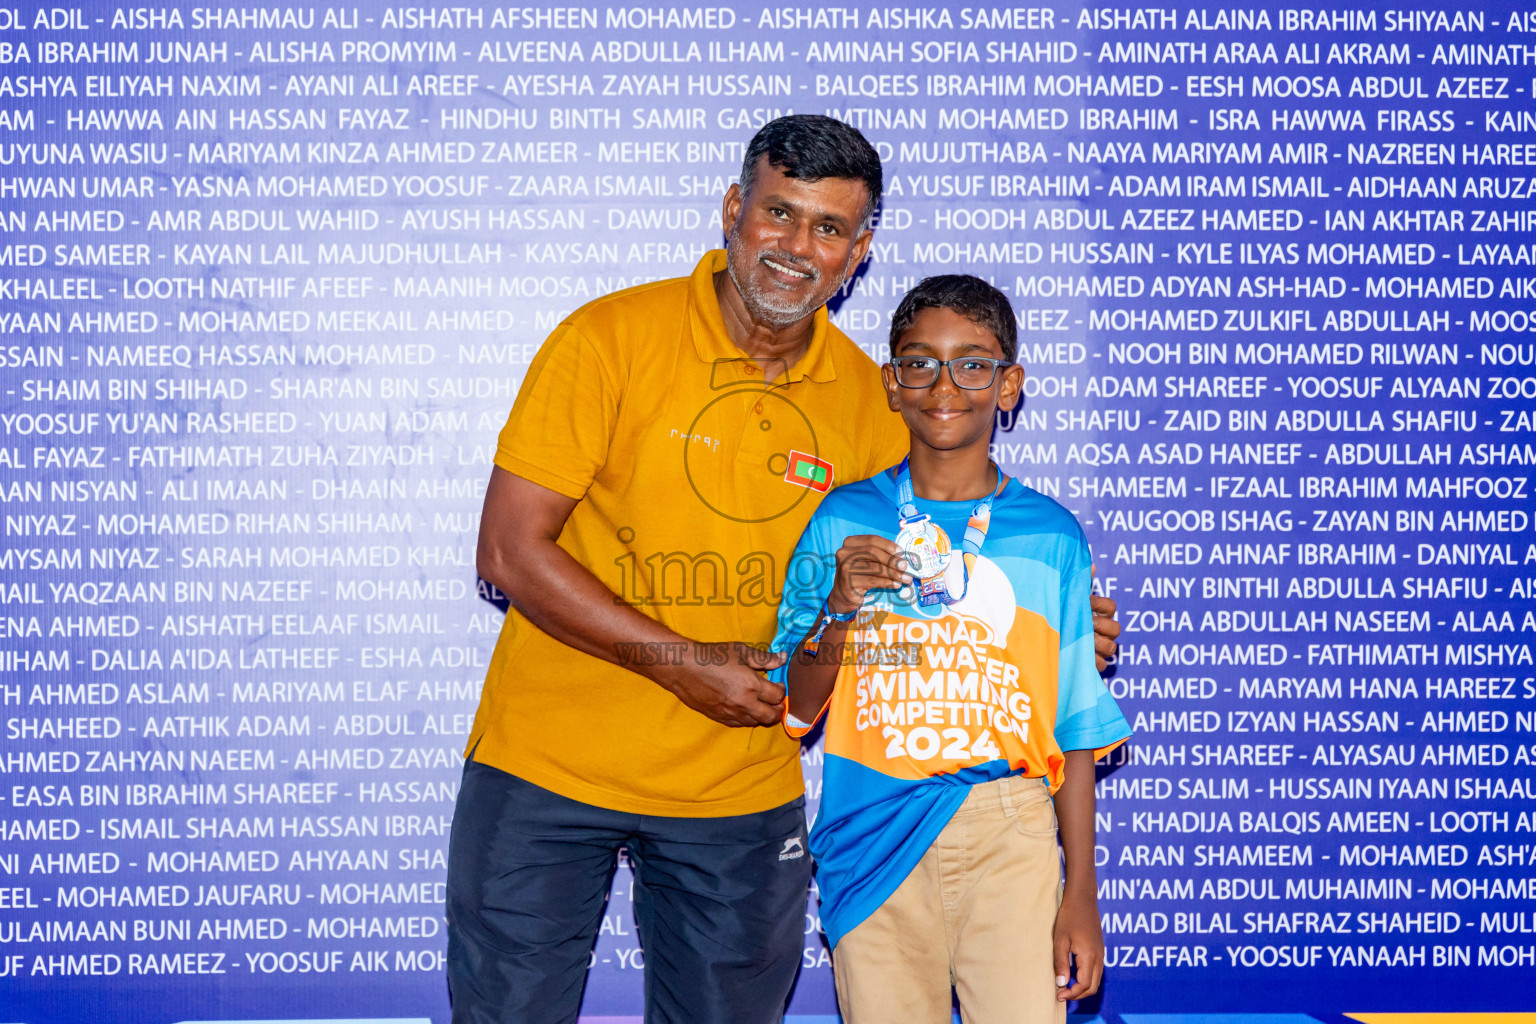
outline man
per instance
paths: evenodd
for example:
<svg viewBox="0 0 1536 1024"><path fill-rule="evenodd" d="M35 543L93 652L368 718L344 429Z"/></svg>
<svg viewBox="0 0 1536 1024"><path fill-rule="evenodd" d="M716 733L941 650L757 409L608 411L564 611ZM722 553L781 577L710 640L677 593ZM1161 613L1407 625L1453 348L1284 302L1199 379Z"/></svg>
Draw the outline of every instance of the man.
<svg viewBox="0 0 1536 1024"><path fill-rule="evenodd" d="M781 660L761 650L771 640L785 563L821 494L834 482L861 480L899 461L908 443L902 420L887 407L877 368L829 321L824 306L866 255L883 178L878 156L857 131L828 117L796 115L768 123L747 146L741 177L722 201L729 250L708 253L691 276L629 289L583 306L554 331L530 367L500 442L483 512L478 557L479 573L509 595L511 608L487 675L455 816L448 875L449 976L455 1021L574 1021L619 846L630 849L638 932L646 955L646 1020L730 1024L779 1021L798 966L809 877L798 745L779 728L784 691L762 675ZM1103 648L1112 654L1118 626L1107 620Z"/></svg>

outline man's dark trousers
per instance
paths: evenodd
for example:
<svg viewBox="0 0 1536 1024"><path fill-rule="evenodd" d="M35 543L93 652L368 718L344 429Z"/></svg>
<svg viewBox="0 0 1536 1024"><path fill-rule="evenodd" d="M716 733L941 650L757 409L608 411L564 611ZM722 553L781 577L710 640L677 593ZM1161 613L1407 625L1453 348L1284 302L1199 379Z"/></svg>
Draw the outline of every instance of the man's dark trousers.
<svg viewBox="0 0 1536 1024"><path fill-rule="evenodd" d="M803 798L762 813L714 818L657 817L610 811L563 797L497 769L471 761L466 766L452 829L447 880L448 972L454 1024L568 1024L575 1022L619 847L627 845L634 870L634 909L645 965L646 1024L779 1024L800 963L811 862L806 846Z"/></svg>

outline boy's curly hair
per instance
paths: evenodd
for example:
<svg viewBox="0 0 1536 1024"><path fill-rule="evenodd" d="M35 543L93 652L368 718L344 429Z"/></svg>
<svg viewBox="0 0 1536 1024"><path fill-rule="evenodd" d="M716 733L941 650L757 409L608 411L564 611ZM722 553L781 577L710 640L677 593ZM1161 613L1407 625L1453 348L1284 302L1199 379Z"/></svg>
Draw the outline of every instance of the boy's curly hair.
<svg viewBox="0 0 1536 1024"><path fill-rule="evenodd" d="M889 340L892 356L900 339L911 327L918 313L923 309L938 308L951 310L990 332L996 337L1007 360L1013 362L1017 353L1017 321L1009 299L991 284L972 275L951 274L931 276L921 281L904 296L892 317Z"/></svg>

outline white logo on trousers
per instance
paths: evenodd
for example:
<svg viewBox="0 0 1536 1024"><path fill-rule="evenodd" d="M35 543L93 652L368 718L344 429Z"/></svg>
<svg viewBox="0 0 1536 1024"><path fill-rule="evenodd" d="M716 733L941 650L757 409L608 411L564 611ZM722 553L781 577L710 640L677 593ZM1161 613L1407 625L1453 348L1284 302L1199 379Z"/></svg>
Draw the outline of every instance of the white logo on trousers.
<svg viewBox="0 0 1536 1024"><path fill-rule="evenodd" d="M794 837L785 841L778 858L780 862L804 857L805 851L800 837Z"/></svg>

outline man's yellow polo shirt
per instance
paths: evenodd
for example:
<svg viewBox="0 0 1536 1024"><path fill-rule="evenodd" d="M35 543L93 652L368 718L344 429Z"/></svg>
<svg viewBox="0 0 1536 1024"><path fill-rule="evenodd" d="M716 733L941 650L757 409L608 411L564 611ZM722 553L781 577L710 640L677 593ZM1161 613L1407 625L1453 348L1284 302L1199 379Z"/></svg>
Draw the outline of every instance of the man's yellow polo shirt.
<svg viewBox="0 0 1536 1024"><path fill-rule="evenodd" d="M622 599L684 637L700 641L771 642L788 558L827 487L868 477L900 460L910 441L899 415L888 410L876 365L819 310L807 354L770 384L728 337L713 286L713 275L725 268L725 252L709 252L690 277L652 283L606 296L577 310L550 335L530 367L499 441L497 466L578 501L558 542ZM573 799L622 812L705 818L758 812L784 804L803 793L798 744L779 727L729 728L708 719L647 678L562 644L510 610L493 656L468 747L476 760ZM665 653L628 651L631 658Z"/></svg>

